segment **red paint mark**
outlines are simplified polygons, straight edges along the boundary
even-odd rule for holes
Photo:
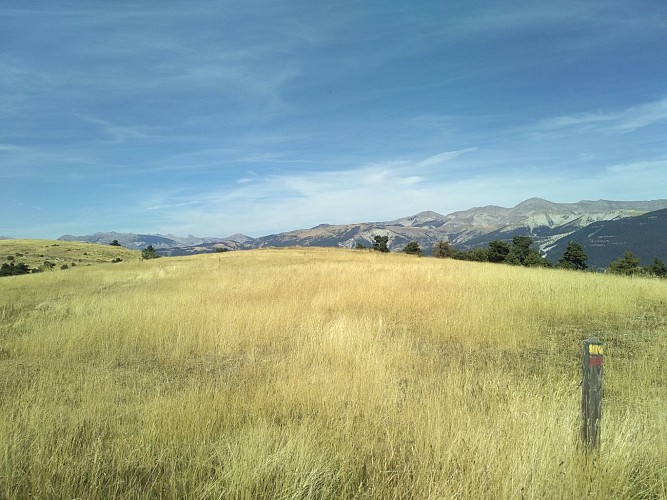
[[[601,366],[603,363],[603,358],[600,356],[591,356],[589,359],[589,365],[597,366]]]

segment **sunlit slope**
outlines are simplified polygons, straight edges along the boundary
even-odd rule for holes
[[[67,242],[48,240],[0,240],[0,263],[10,262],[9,257],[17,264],[24,261],[32,270],[43,266],[45,261],[52,262],[54,270],[58,270],[64,265],[70,267],[80,265],[90,265],[111,262],[115,259],[121,259],[125,261],[137,261],[142,257],[140,252],[116,246],[74,242]]]
[[[0,279],[0,498],[184,498],[660,498],[666,496],[667,426],[665,422],[667,338],[667,282],[661,281],[341,250],[287,249],[240,252],[80,268]],[[595,334],[605,342],[605,391],[600,454],[586,461],[579,449],[580,341]]]

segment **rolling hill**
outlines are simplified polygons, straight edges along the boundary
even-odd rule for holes
[[[7,239],[0,241],[0,263],[25,263],[32,269],[44,268],[49,267],[54,270],[78,266],[83,266],[124,261],[138,261],[141,257],[140,252],[117,246],[105,245],[76,241],[30,240]],[[45,262],[52,264],[45,266]]]

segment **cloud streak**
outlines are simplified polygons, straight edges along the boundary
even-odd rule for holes
[[[610,133],[617,132],[632,132],[638,129],[667,121],[667,96],[661,99],[631,107],[622,110],[606,112],[591,112],[568,116],[560,116],[542,120],[531,127],[533,131],[540,132],[561,130],[565,129],[576,130],[586,129],[602,131]]]
[[[258,176],[231,189],[211,190],[206,193],[171,193],[151,208],[167,213],[163,228],[178,228],[181,233],[206,234],[230,234],[241,232],[254,236],[294,229],[311,227],[321,223],[337,224],[394,219],[424,210],[434,210],[444,214],[486,204],[512,206],[535,195],[559,202],[572,202],[584,199],[634,199],[633,193],[643,190],[653,199],[665,196],[662,190],[652,181],[653,175],[667,165],[664,160],[642,164],[615,165],[597,172],[562,171],[545,173],[540,168],[518,169],[451,180],[437,180],[411,175],[411,170],[426,159],[395,167],[394,163],[382,165],[368,165],[344,171]],[[638,169],[649,176],[637,175]],[[202,232],[202,226],[211,229]]]

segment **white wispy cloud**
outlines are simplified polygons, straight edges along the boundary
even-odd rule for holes
[[[323,222],[334,223],[349,223],[367,220],[384,220],[403,216],[423,210],[450,211],[459,210],[488,202],[489,191],[493,191],[495,201],[512,203],[534,195],[536,184],[547,185],[554,180],[534,175],[535,182],[519,182],[511,175],[481,176],[450,182],[430,178],[428,170],[422,175],[415,175],[434,164],[424,160],[377,163],[341,171],[291,173],[253,176],[234,186],[201,193],[175,191],[157,195],[142,207],[164,213],[168,219],[165,228],[170,227],[195,234],[233,233],[239,231],[258,235],[274,231],[309,227]],[[450,159],[445,161],[454,161],[457,155],[452,154]]]
[[[644,104],[630,108],[621,113],[617,120],[616,129],[625,132],[629,132],[661,122],[667,121],[667,97],[660,100]]]
[[[635,176],[647,176],[655,179],[663,177],[667,171],[667,159],[659,159],[661,160],[645,161],[638,161],[620,164],[609,165],[606,169],[610,174],[629,174]]]
[[[556,170],[547,172],[537,167],[508,168],[504,170],[447,180],[431,176],[429,170],[423,175],[416,175],[418,165],[429,158],[423,158],[408,165],[402,161],[372,164],[342,171],[273,174],[251,176],[252,182],[244,182],[203,193],[171,192],[150,207],[164,216],[163,230],[204,235],[222,235],[243,232],[255,236],[281,231],[311,227],[321,223],[338,224],[397,218],[426,210],[434,210],[444,214],[477,206],[492,204],[510,207],[530,197],[537,196],[559,202],[573,202],[585,199],[634,199],[639,192],[646,198],[664,198],[664,190],[654,182],[655,176],[667,166],[666,160],[613,165],[597,171]]]
[[[473,147],[460,150],[444,152],[427,158],[416,163],[417,168],[436,166],[434,165],[440,165],[461,155],[475,151],[479,148]]]
[[[535,132],[543,132],[570,129],[579,131],[581,128],[596,129],[600,131],[615,132],[629,132],[667,120],[667,97],[658,100],[626,108],[621,110],[601,112],[588,112],[575,115],[559,116],[545,119],[538,122],[529,129]]]
[[[148,131],[148,127],[143,126],[125,125],[116,124],[108,120],[77,114],[78,117],[88,123],[100,126],[104,134],[112,139],[113,143],[122,143],[128,140],[132,140],[147,139],[155,136]]]

